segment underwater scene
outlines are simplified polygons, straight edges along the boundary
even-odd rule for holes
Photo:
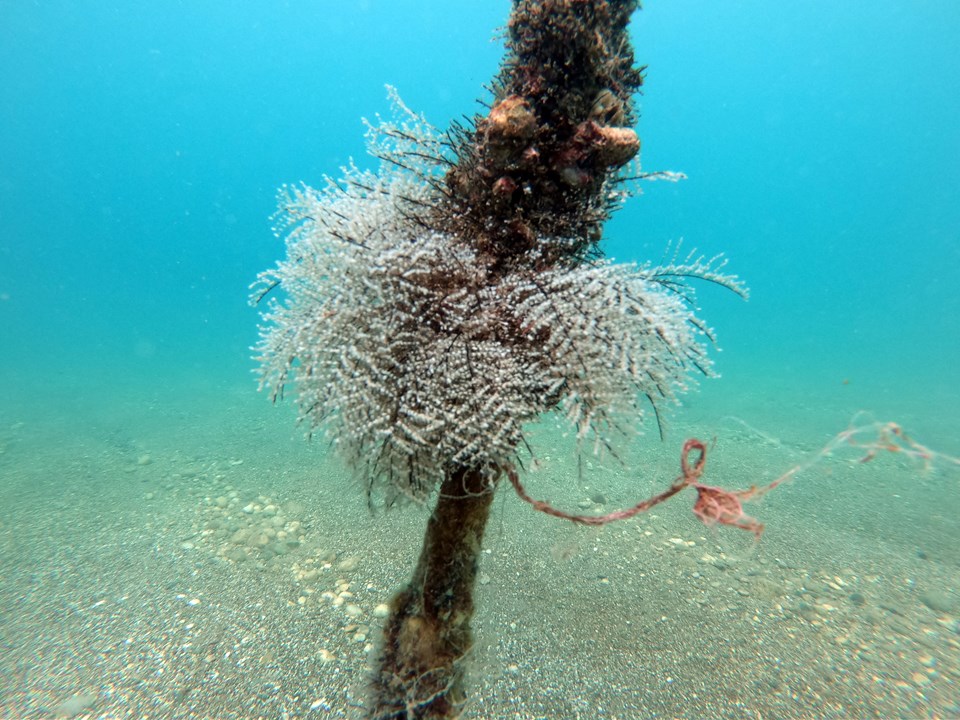
[[[960,718],[960,32],[960,6],[953,0],[774,3],[767,0],[589,0],[173,2],[0,2],[0,720],[240,719],[631,719]]]

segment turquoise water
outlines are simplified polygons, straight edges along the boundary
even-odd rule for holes
[[[256,391],[250,347],[257,340],[257,312],[247,305],[248,285],[284,253],[269,223],[281,183],[319,183],[353,158],[365,164],[362,118],[389,113],[385,83],[439,127],[474,111],[499,61],[508,2],[226,3],[0,3],[0,486],[5,610],[26,601],[57,604],[19,584],[63,561],[39,528],[115,504],[126,513],[69,543],[140,542],[146,550],[169,530],[174,548],[187,533],[170,530],[215,491],[177,492],[184,477],[234,483],[245,492],[304,497],[323,475],[359,504],[343,509],[343,532],[359,522],[377,547],[383,526],[365,521],[362,495],[321,444],[303,447],[289,407],[275,411]],[[638,60],[649,67],[639,107],[644,169],[683,171],[683,183],[648,183],[607,226],[606,251],[621,261],[656,261],[676,238],[708,255],[722,252],[751,289],[749,302],[704,287],[701,312],[719,335],[718,372],[675,411],[665,445],[649,432],[634,450],[670,480],[680,439],[693,432],[718,439],[716,483],[742,487],[774,477],[827,443],[860,409],[902,425],[920,442],[946,456],[960,456],[960,123],[960,6],[951,0],[783,4],[757,0],[729,3],[649,0],[632,25]],[[850,686],[837,712],[811,698],[777,706],[769,697],[794,682],[745,688],[725,705],[722,694],[656,707],[681,717],[768,717],[849,716],[859,697],[869,715],[959,717],[957,684],[960,473],[945,459],[924,473],[921,463],[883,461],[873,475],[860,471],[835,483],[823,473],[776,491],[753,512],[767,522],[770,558],[792,542],[812,553],[785,564],[827,573],[835,542],[852,551],[827,575],[866,578],[887,565],[898,600],[874,600],[882,619],[871,625],[851,606],[846,625],[867,628],[862,638],[886,638],[893,613],[902,661]],[[0,671],[0,707],[12,717],[52,717],[59,702],[79,692],[97,696],[89,717],[138,716],[82,673],[99,665],[74,647],[63,678]],[[602,690],[556,690],[559,705],[549,706],[532,680],[512,686],[512,670],[491,691],[504,700],[491,717],[515,701],[545,707],[517,717],[561,717],[577,708],[600,717],[645,717],[654,702],[624,680],[619,711],[601,714]],[[200,685],[193,693],[210,717],[244,717],[229,698]],[[637,494],[621,469],[599,481],[613,504],[631,504]],[[521,676],[533,656],[557,667],[563,647],[528,643],[515,651]],[[414,527],[411,549],[384,561],[384,593],[401,581],[417,547]],[[792,637],[778,634],[783,646],[834,652],[837,633]],[[169,524],[140,522],[158,493],[175,505]],[[29,637],[42,615],[25,614],[19,627],[3,612],[4,637]],[[554,568],[556,544],[544,541],[542,584],[571,570]],[[528,532],[547,525],[523,507],[503,510]],[[704,532],[679,512],[664,539]],[[583,649],[599,665],[623,652],[620,643]],[[725,685],[717,668],[703,667],[696,678],[705,686]],[[326,503],[313,522],[337,527],[335,503]],[[189,716],[188,704],[172,702],[155,717]],[[937,610],[917,599],[934,584],[942,602]],[[514,588],[506,582],[488,602],[509,604]],[[670,636],[698,633],[693,615]],[[545,431],[545,445],[565,453],[563,439]],[[314,680],[300,717],[326,681]],[[604,534],[607,552],[629,554]]]

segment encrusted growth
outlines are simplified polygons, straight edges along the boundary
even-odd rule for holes
[[[494,86],[494,102],[488,116],[475,118],[473,131],[462,129],[452,134],[458,162],[448,175],[449,198],[458,224],[478,250],[496,255],[503,264],[530,249],[542,237],[564,237],[576,240],[550,260],[581,259],[595,253],[603,223],[624,195],[617,187],[618,170],[637,156],[641,142],[632,127],[635,120],[633,97],[642,84],[642,70],[635,67],[626,26],[637,2],[549,0],[517,0],[508,27],[507,56]]]

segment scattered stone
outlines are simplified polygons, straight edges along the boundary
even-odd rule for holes
[[[269,537],[263,532],[257,532],[250,535],[247,540],[248,547],[256,548],[264,548],[269,542]]]
[[[723,559],[715,556],[709,553],[705,553],[700,559],[701,563],[712,566],[717,569],[722,571],[726,570],[731,566]]]
[[[322,697],[314,701],[310,706],[310,710],[312,711],[321,709],[327,711],[332,710],[332,706],[328,703],[326,698]]]
[[[755,597],[762,600],[771,601],[784,594],[783,588],[776,582],[764,577],[755,577],[751,584],[751,594]]]
[[[911,678],[914,683],[919,686],[925,686],[930,684],[930,680],[928,676],[924,673],[917,671],[912,673]]]
[[[269,545],[269,549],[276,555],[286,555],[289,551],[289,545],[285,542],[274,542]]]
[[[296,501],[288,501],[281,506],[283,511],[289,516],[298,516],[302,514],[305,508],[302,504]]]
[[[373,612],[373,616],[377,618],[386,618],[389,614],[389,606],[385,603],[381,603],[374,608]]]
[[[335,561],[337,556],[335,552],[321,549],[316,549],[315,553],[317,560],[322,563],[331,563],[331,564]]]
[[[357,556],[350,556],[339,562],[337,566],[339,570],[345,571],[349,572],[355,570],[358,566],[361,559]]]
[[[242,547],[234,547],[227,550],[224,554],[226,558],[234,562],[243,562],[249,559],[247,553]]]
[[[934,589],[923,591],[920,596],[921,602],[935,612],[944,614],[952,612],[957,605],[955,601],[948,593]]]
[[[889,628],[900,635],[909,638],[914,638],[917,634],[915,628],[898,618],[892,618],[889,623]]]
[[[244,544],[247,540],[250,534],[249,530],[245,528],[240,529],[235,531],[230,538],[230,542],[237,545]]]
[[[808,622],[813,622],[819,619],[819,614],[816,608],[808,603],[804,602],[800,602],[796,609],[796,613],[801,617]]]
[[[878,603],[880,608],[898,616],[903,616],[904,612],[902,608],[893,601],[882,601]]]
[[[344,611],[349,617],[354,618],[359,617],[363,615],[363,610],[357,605],[353,604],[349,604],[345,606]]]
[[[96,700],[96,696],[92,694],[80,694],[72,696],[58,705],[54,710],[54,718],[72,718],[91,707]]]

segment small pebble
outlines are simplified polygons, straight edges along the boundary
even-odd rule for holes
[[[354,618],[359,617],[363,615],[363,611],[358,605],[352,604],[347,604],[344,609],[344,612],[350,617]]]
[[[381,603],[374,608],[373,612],[373,616],[377,618],[386,618],[389,614],[389,606],[385,603]]]

